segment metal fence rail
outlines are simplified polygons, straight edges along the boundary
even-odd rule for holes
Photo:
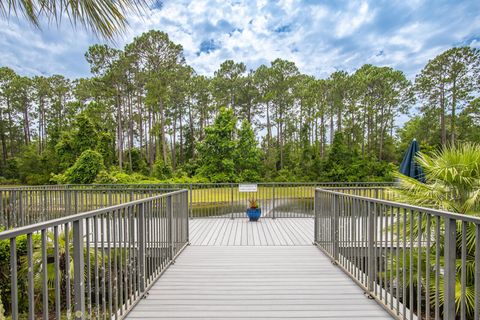
[[[172,191],[174,189],[158,188],[153,189],[135,188],[126,188],[122,189],[102,187],[87,187],[89,186],[64,188],[58,186],[55,188],[48,186],[48,188],[36,187],[6,188],[0,189],[0,227],[8,228],[19,227],[93,210],[140,199]]]
[[[480,218],[403,204],[390,201],[359,196],[331,190],[317,189],[315,193],[315,244],[337,264],[369,294],[399,319],[480,319]]]
[[[262,217],[277,218],[313,217],[313,202],[315,188],[319,187],[335,189],[343,192],[356,194],[373,196],[373,193],[382,194],[385,187],[393,185],[391,183],[349,182],[288,183],[276,182],[274,183],[257,183],[257,192],[239,192],[239,183],[171,184],[137,184],[133,185],[123,184],[64,185],[31,186],[11,188],[0,188],[0,225],[8,228],[22,226],[104,207],[138,199],[178,189],[187,189],[189,193],[190,218],[243,218],[250,199],[256,199],[262,210]]]
[[[127,313],[144,295],[147,290],[171,263],[188,242],[188,190],[179,190],[122,204],[2,232],[0,234],[0,253],[2,257],[0,264],[0,272],[2,279],[2,286],[0,296],[7,317],[35,319],[92,318],[92,319],[123,318]]]

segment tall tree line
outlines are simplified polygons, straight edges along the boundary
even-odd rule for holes
[[[164,32],[150,31],[137,37],[122,50],[103,45],[95,45],[89,48],[85,56],[91,68],[92,77],[72,80],[59,75],[27,77],[18,75],[8,67],[0,67],[0,142],[1,146],[0,175],[7,178],[18,178],[31,183],[49,182],[52,173],[57,174],[69,169],[84,151],[90,149],[100,153],[106,170],[140,174],[165,179],[175,176],[201,176],[209,180],[209,173],[205,169],[205,141],[211,138],[211,127],[224,106],[235,120],[235,128],[230,134],[230,139],[247,148],[245,141],[257,148],[261,163],[247,175],[229,179],[321,179],[334,141],[340,142],[353,152],[352,156],[364,161],[385,163],[398,161],[403,141],[416,137],[433,148],[460,140],[475,140],[480,135],[474,133],[478,126],[480,81],[479,80],[479,50],[469,47],[453,48],[431,59],[412,84],[400,70],[366,64],[351,74],[338,70],[323,80],[301,73],[293,62],[277,59],[254,70],[248,70],[244,63],[226,60],[211,77],[197,74],[185,61],[182,47],[172,42]],[[395,123],[398,116],[407,114],[417,105],[421,113],[406,124],[397,137]],[[247,123],[254,133],[254,143],[247,139]],[[233,162],[242,157],[232,149]],[[469,126],[468,134],[460,131]],[[329,179],[345,179],[334,175]]]

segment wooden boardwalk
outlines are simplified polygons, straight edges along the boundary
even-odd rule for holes
[[[192,243],[178,258],[175,264],[170,267],[150,290],[149,295],[136,306],[126,318],[131,319],[306,319],[392,319],[386,311],[374,301],[367,298],[359,287],[315,247],[311,244],[312,238],[307,234],[302,234],[307,230],[313,234],[313,220],[304,219],[264,219],[258,223],[249,223],[242,219],[218,221],[212,219],[198,220],[191,221],[191,237]],[[246,239],[246,242],[236,240],[238,232],[220,230],[241,230],[242,235],[238,239]],[[274,237],[268,230],[276,232]],[[250,238],[250,232],[257,233]]]
[[[195,219],[190,221],[190,241],[192,245],[211,246],[283,246],[298,246],[311,245],[313,241],[314,227],[313,218],[293,218],[261,219],[256,222],[250,222],[246,219],[242,218],[231,219],[227,218],[222,218],[218,219]]]

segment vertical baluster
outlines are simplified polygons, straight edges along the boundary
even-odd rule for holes
[[[417,256],[417,277],[416,281],[417,289],[417,304],[416,308],[418,317],[422,318],[422,286],[421,282],[422,272],[422,230],[423,226],[422,213],[417,211],[418,218],[417,216],[417,227],[418,231],[417,238],[417,245],[418,249]]]
[[[436,243],[435,249],[436,253],[435,260],[435,288],[439,288],[440,284],[440,267],[441,269],[440,260],[440,236],[441,238],[440,231],[440,217],[436,215],[435,224],[435,245]],[[440,309],[439,290],[435,290],[435,319],[440,319]]]
[[[54,226],[54,238],[53,242],[54,248],[54,267],[55,283],[54,287],[55,303],[55,307],[56,319],[61,319],[61,281],[60,260],[59,235],[58,230],[58,226]]]
[[[455,319],[455,294],[456,272],[456,221],[451,218],[445,218],[445,253],[444,262],[445,274],[444,278],[445,292],[444,311],[444,315],[446,319]]]
[[[48,319],[49,312],[48,309],[48,278],[47,255],[47,237],[46,230],[44,229],[42,230],[41,231],[41,240],[42,262],[42,307],[43,317],[44,319]]]
[[[74,274],[74,318],[77,320],[81,320],[85,318],[85,301],[84,272],[84,244],[83,235],[84,220],[77,220],[72,223],[73,233],[73,252]]]
[[[66,294],[66,306],[67,318],[70,319],[71,317],[71,287],[70,260],[70,240],[69,236],[70,232],[70,227],[69,223],[64,224],[65,232],[65,264]]]
[[[85,302],[88,315],[92,315],[92,305],[91,296],[92,298],[91,291],[92,291],[91,284],[92,283],[91,278],[91,225],[90,227],[91,219],[86,217],[85,222],[85,247],[86,279],[85,290],[87,294]],[[76,199],[76,193],[74,193],[75,197]]]
[[[407,231],[407,216],[406,209],[404,209],[403,212],[403,231],[402,240],[403,244],[402,267],[402,292],[403,314],[403,319],[406,319],[407,297],[407,264],[406,257],[407,251],[406,253]]]
[[[98,218],[96,214],[93,218],[94,228],[93,226],[94,238],[94,283],[95,303],[96,319],[99,319],[100,315],[100,290],[99,267],[98,258],[99,254],[98,249],[99,244],[98,237],[99,232],[98,227]]]
[[[118,291],[119,286],[118,281],[118,257],[119,251],[117,245],[118,245],[118,241],[117,220],[118,210],[112,210],[111,222],[112,228],[112,234],[113,268],[112,274],[113,276],[112,287],[111,287],[113,295],[113,299],[112,303],[113,307],[112,311],[116,320],[118,317],[117,311],[118,309],[118,297],[119,289]]]
[[[431,307],[430,302],[430,278],[431,274],[430,270],[431,266],[430,267],[431,241],[431,215],[427,213],[426,216],[427,221],[426,224],[426,273],[425,298],[425,302],[426,320],[430,320],[430,311]]]
[[[466,318],[466,306],[465,302],[466,288],[466,254],[467,256],[466,240],[467,224],[464,220],[461,224],[461,293],[460,297],[461,301],[461,310],[460,314],[461,320],[465,320]]]
[[[398,316],[400,313],[400,300],[403,295],[403,291],[401,294],[400,291],[400,287],[402,282],[400,276],[399,272],[400,264],[400,236],[401,238],[400,231],[401,224],[400,219],[400,208],[397,208],[396,213],[396,238],[397,236],[396,243],[396,254],[395,258],[396,264],[396,268],[395,272],[396,276],[396,315]]]
[[[474,318],[475,320],[479,320],[480,318],[480,224],[475,224],[475,271],[474,290],[475,294],[474,311]]]
[[[17,253],[16,238],[10,238],[10,269],[11,291],[11,309],[12,319],[18,319],[18,297],[17,274]]]
[[[33,320],[35,316],[35,306],[34,283],[34,276],[33,253],[33,245],[32,232],[27,235],[27,265],[28,263],[27,280],[28,304],[28,319]]]

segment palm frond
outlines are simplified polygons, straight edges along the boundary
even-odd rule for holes
[[[112,40],[123,33],[126,29],[128,25],[126,15],[130,13],[142,13],[148,6],[149,0],[0,0],[0,15],[7,17],[13,15],[17,16],[22,15],[31,23],[36,27],[40,27],[40,18],[43,17],[49,21],[53,21],[59,24],[63,16],[67,17],[74,27],[80,24],[97,35],[107,39]]]

